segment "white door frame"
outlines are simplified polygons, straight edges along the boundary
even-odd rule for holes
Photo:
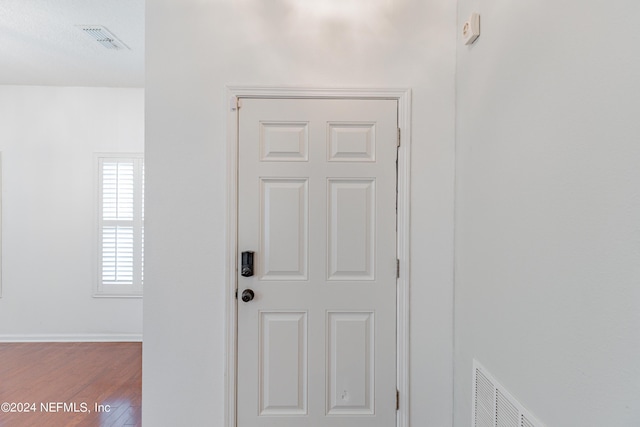
[[[227,142],[227,209],[226,226],[227,234],[226,265],[226,308],[225,413],[225,427],[236,427],[237,347],[237,227],[238,183],[238,106],[243,98],[261,98],[364,99],[390,99],[398,101],[398,123],[401,133],[401,143],[398,154],[397,247],[399,262],[399,277],[397,283],[397,385],[400,396],[396,427],[409,427],[409,381],[410,377],[409,342],[410,234],[410,159],[411,137],[411,89],[350,89],[294,88],[240,86],[227,86],[224,101],[227,106],[227,126],[226,130]]]

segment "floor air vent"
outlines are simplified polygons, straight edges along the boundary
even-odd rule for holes
[[[545,426],[534,417],[514,398],[508,392],[502,385],[498,383],[478,361],[474,359],[473,364],[473,427],[543,427]]]

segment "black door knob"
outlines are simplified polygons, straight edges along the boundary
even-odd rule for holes
[[[246,289],[242,292],[242,296],[241,297],[244,302],[248,302],[254,299],[255,294],[254,293],[251,289]]]

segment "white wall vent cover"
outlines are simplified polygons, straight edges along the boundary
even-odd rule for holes
[[[129,49],[129,47],[127,46],[108,30],[104,26],[96,25],[78,25],[77,27],[85,33],[91,37],[99,43],[106,48],[118,50],[123,49]]]
[[[545,426],[534,417],[499,383],[493,377],[475,358],[473,361],[473,400],[472,404],[473,414],[473,427],[543,427]]]

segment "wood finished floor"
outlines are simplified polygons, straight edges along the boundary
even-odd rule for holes
[[[0,406],[0,427],[108,427],[141,426],[141,406],[142,354],[141,343],[0,343]],[[7,413],[4,402],[20,404],[35,404],[36,412],[24,413]],[[95,405],[102,405],[108,412],[95,412]],[[85,403],[87,412],[83,411]]]

